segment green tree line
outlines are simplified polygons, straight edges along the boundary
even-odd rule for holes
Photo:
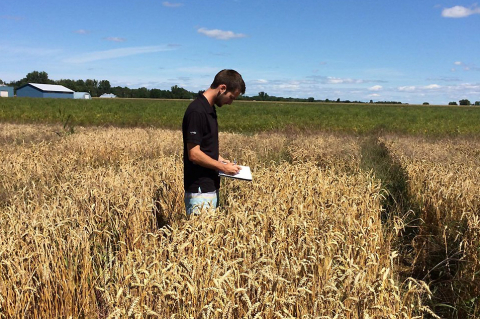
[[[98,97],[106,93],[114,94],[118,97],[123,98],[144,98],[167,99],[193,99],[204,91],[195,92],[191,92],[183,88],[176,85],[172,86],[169,91],[156,88],[150,89],[143,87],[133,89],[131,88],[118,86],[112,87],[108,80],[98,80],[94,79],[78,80],[66,79],[54,80],[50,79],[47,72],[41,71],[34,71],[29,73],[25,77],[20,80],[4,84],[11,86],[17,89],[22,86],[29,83],[52,84],[62,85],[76,92],[89,92],[92,97]],[[349,103],[364,103],[359,101],[351,101],[347,100],[343,101],[338,98],[336,101],[327,99],[323,100],[317,100],[312,97],[305,98],[279,97],[267,94],[266,92],[260,92],[256,95],[252,96],[240,96],[238,100],[289,102],[326,102]],[[4,83],[0,79],[0,84]]]
[[[14,87],[16,89],[28,83],[51,84],[62,85],[76,92],[89,92],[92,97],[98,97],[106,93],[111,93],[121,98],[143,98],[166,99],[193,99],[204,91],[192,92],[176,85],[172,86],[169,91],[156,88],[149,89],[145,87],[133,89],[131,88],[118,86],[112,87],[108,80],[98,80],[94,79],[78,80],[65,79],[55,80],[49,79],[48,74],[43,71],[34,71],[27,74],[25,78],[7,83],[0,79],[0,83]],[[256,95],[252,96],[240,96],[238,100],[264,101],[287,102],[312,102],[343,103],[366,103],[361,101],[342,100],[339,98],[335,100],[331,100],[327,98],[323,100],[317,100],[313,97],[303,98],[281,97],[270,95],[265,92],[260,92]],[[370,104],[403,104],[402,102],[394,101],[376,101],[370,100]],[[471,105],[470,100],[464,99],[459,101],[459,105]],[[449,105],[458,105],[457,102],[450,102]],[[480,105],[480,101],[476,101],[473,105]],[[425,101],[424,105],[430,104]]]
[[[172,86],[170,90],[152,89],[148,89],[144,87],[133,89],[126,87],[119,87],[121,86],[112,87],[108,80],[98,80],[94,79],[78,80],[67,79],[53,80],[48,78],[48,73],[44,72],[35,71],[28,73],[25,77],[20,80],[4,84],[11,86],[17,89],[22,86],[29,83],[50,84],[62,85],[76,92],[89,92],[92,97],[98,97],[106,93],[110,93],[114,94],[118,97],[127,98],[154,98],[177,99],[190,99],[196,97],[197,93],[190,92],[187,90],[176,85]]]
[[[200,94],[204,91],[195,92],[191,92],[183,88],[176,85],[172,86],[170,90],[164,90],[155,88],[151,89],[144,87],[133,89],[131,88],[118,86],[112,87],[108,80],[99,80],[93,79],[79,80],[65,79],[55,80],[49,79],[48,73],[44,71],[34,71],[27,74],[26,77],[19,80],[4,84],[12,86],[16,89],[28,83],[51,84],[55,84],[64,86],[76,92],[89,92],[92,97],[98,97],[105,93],[110,94],[114,94],[118,97],[123,98],[145,98],[168,99],[191,99],[195,98]],[[279,97],[267,94],[266,92],[260,92],[256,95],[252,96],[240,96],[238,100],[264,101],[287,102],[326,102],[349,103],[365,103],[360,101],[340,100],[340,97],[336,100],[317,100],[312,97],[305,98]],[[0,84],[4,83],[0,79]]]

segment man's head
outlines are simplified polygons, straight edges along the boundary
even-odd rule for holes
[[[217,74],[214,79],[210,87],[212,89],[218,91],[215,97],[214,104],[220,107],[225,104],[230,104],[241,94],[245,94],[246,87],[244,82],[241,76],[238,72],[234,70],[224,69]]]

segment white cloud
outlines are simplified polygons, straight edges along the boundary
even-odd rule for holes
[[[125,42],[126,40],[125,38],[119,37],[108,37],[104,38],[104,40],[114,42]]]
[[[376,85],[371,87],[368,89],[371,91],[378,91],[383,89],[384,88],[380,85]]]
[[[356,84],[360,83],[364,83],[365,81],[360,79],[342,78],[331,77],[327,77],[327,82],[325,83],[332,84],[349,84],[356,83]]]
[[[146,46],[142,47],[138,47],[122,48],[103,51],[99,51],[87,53],[65,59],[64,62],[71,63],[83,63],[117,58],[135,55],[142,54],[160,52],[166,51],[173,50],[173,48],[165,46]]]
[[[183,6],[183,3],[174,3],[166,1],[162,2],[162,5],[166,7],[171,7],[171,8],[175,7],[179,7]]]
[[[480,14],[480,9],[476,6],[471,7],[473,8],[468,8],[461,6],[453,6],[455,7],[447,8],[443,9],[442,14],[443,17],[450,18],[462,18],[467,17],[474,14]]]
[[[407,92],[412,92],[416,90],[416,87],[414,86],[400,86],[402,87],[398,87],[399,92],[400,91]]]
[[[368,97],[380,97],[380,95],[376,93],[368,95]]]
[[[229,40],[235,38],[242,38],[246,37],[246,35],[241,33],[235,33],[231,31],[225,31],[217,29],[213,29],[211,30],[204,28],[199,28],[197,32],[205,35],[209,37],[221,40]]]
[[[326,84],[356,84],[373,83],[371,82],[378,83],[382,83],[387,81],[377,80],[363,79],[341,78],[328,76],[316,75],[312,75],[306,77],[310,83],[319,84],[317,83]]]
[[[471,63],[466,63],[459,61],[457,61],[453,63],[455,64],[455,65],[463,67],[463,70],[466,71],[480,71],[480,67],[477,67],[475,64]],[[453,72],[457,70],[456,69],[452,69]]]
[[[79,30],[74,31],[74,33],[81,34],[87,34],[91,32],[88,30],[83,29],[79,29]]]
[[[480,91],[480,84],[476,84],[464,83],[457,86],[455,87],[457,88],[466,89],[475,90],[478,94]]]
[[[300,82],[296,81],[292,81],[288,83],[278,84],[277,83],[276,88],[282,90],[288,90],[286,91],[293,90],[297,90],[300,88],[301,84]]]
[[[396,88],[399,90],[397,91],[408,92],[412,92],[416,91],[418,92],[424,90],[434,90],[442,88],[440,85],[434,84],[430,84],[432,85],[420,86],[403,86]]]
[[[345,83],[345,80],[343,79],[331,77],[328,77],[327,83],[332,84],[340,84]]]

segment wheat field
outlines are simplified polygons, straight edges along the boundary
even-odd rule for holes
[[[478,142],[446,140],[435,143],[409,137],[383,136],[383,141],[408,174],[412,196],[420,203],[416,227],[420,229],[412,241],[411,261],[402,265],[402,237],[408,227],[408,219],[401,214],[386,221],[381,219],[386,191],[374,171],[361,168],[361,137],[351,135],[262,133],[248,136],[230,133],[220,133],[221,155],[252,167],[254,181],[222,180],[220,208],[191,218],[185,216],[183,198],[183,172],[181,132],[156,129],[76,128],[72,135],[60,126],[0,124],[0,318],[410,318],[437,317],[432,301],[436,298],[429,260],[432,250],[447,258],[439,268],[444,269],[458,259],[453,279],[465,280],[464,293],[478,292],[480,216],[479,211],[479,181]],[[468,315],[479,315],[479,308],[473,304]],[[448,240],[453,244],[443,246],[436,238]],[[455,300],[470,300],[464,294]]]
[[[436,140],[391,137],[386,139],[388,147],[404,168],[409,178],[409,192],[418,205],[416,228],[420,229],[413,241],[413,247],[416,256],[412,267],[432,284],[438,292],[438,297],[456,306],[461,318],[469,317],[476,318],[480,317],[480,155],[480,143],[478,139],[447,138]]]

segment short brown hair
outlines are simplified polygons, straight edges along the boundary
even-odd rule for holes
[[[246,87],[242,77],[237,71],[230,69],[225,69],[216,74],[214,80],[209,88],[216,89],[220,84],[225,84],[227,88],[227,92],[234,92],[237,90],[241,92],[241,94],[245,94]]]

